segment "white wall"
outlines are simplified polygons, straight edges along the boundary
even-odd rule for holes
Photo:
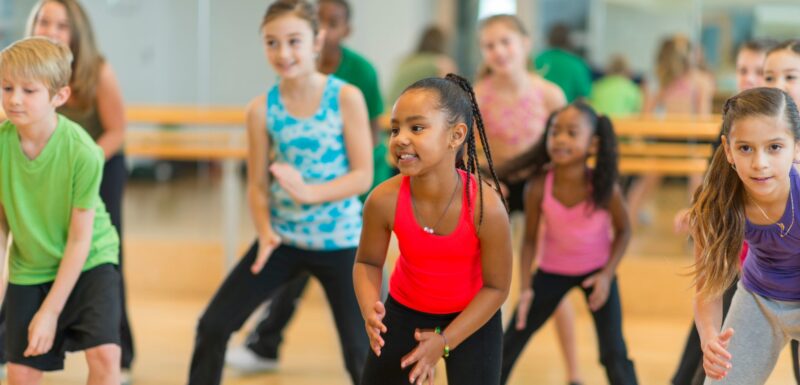
[[[628,60],[633,70],[651,75],[655,64],[655,59],[660,43],[664,37],[679,33],[692,37],[695,33],[695,26],[690,7],[645,7],[641,6],[608,2],[605,7],[604,12],[590,14],[590,23],[601,23],[602,27],[597,30],[590,25],[590,30],[603,34],[599,38],[602,47],[591,51],[591,62],[604,67],[613,54],[623,54]]]
[[[258,30],[259,24],[269,2],[261,0],[209,0],[211,16],[210,21],[210,79],[198,79],[198,53],[205,51],[198,48],[198,0],[118,0],[112,3],[106,0],[83,0],[95,28],[101,50],[113,66],[120,80],[126,102],[154,104],[163,103],[191,104],[199,102],[203,91],[208,86],[210,104],[241,105],[268,88],[274,81],[274,75],[264,57]],[[375,64],[384,90],[391,80],[398,60],[414,48],[419,34],[426,24],[433,20],[435,3],[429,0],[351,0],[353,11],[353,33],[345,43],[364,55]]]

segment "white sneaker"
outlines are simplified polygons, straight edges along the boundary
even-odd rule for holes
[[[122,369],[120,373],[121,385],[130,385],[133,383],[132,379],[131,370],[129,369]]]
[[[265,358],[256,354],[245,346],[236,346],[227,350],[225,358],[225,361],[227,365],[245,374],[251,374],[265,372],[271,372],[276,370],[278,366],[278,361],[275,359]]]

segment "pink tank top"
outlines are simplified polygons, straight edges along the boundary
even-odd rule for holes
[[[591,202],[587,200],[571,207],[567,207],[553,197],[552,190],[554,175],[551,170],[545,177],[544,193],[541,208],[544,221],[544,229],[543,246],[539,268],[545,272],[571,276],[577,276],[586,274],[605,266],[610,257],[613,234],[611,217],[608,211],[604,209],[595,209]]]
[[[506,103],[504,99],[497,96],[493,82],[490,77],[481,81],[481,93],[476,95],[479,107],[489,139],[511,144],[523,143],[526,147],[534,145],[541,138],[549,113],[545,106],[544,94],[540,87],[530,87],[528,91],[512,103]]]
[[[671,83],[664,88],[662,92],[663,103],[666,107],[665,113],[672,114],[695,114],[699,113],[700,99],[699,94],[689,75],[684,75]]]

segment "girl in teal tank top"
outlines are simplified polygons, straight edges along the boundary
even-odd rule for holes
[[[303,274],[313,275],[319,280],[330,302],[342,347],[345,365],[353,384],[358,384],[368,349],[368,340],[361,323],[361,317],[353,286],[352,272],[357,242],[361,229],[361,206],[356,197],[370,188],[372,176],[372,156],[367,110],[361,91],[335,78],[324,75],[316,69],[315,56],[321,45],[314,7],[304,0],[279,0],[270,5],[260,27],[268,61],[281,79],[270,91],[253,99],[247,107],[248,155],[248,197],[258,239],[222,284],[199,321],[188,384],[220,384],[225,353],[230,335],[241,326],[254,310],[285,284]]]

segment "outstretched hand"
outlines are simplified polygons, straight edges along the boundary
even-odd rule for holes
[[[387,329],[385,325],[382,321],[386,314],[385,307],[381,301],[377,301],[365,319],[365,326],[370,342],[370,347],[377,356],[381,356],[381,349],[385,344],[385,342],[381,335],[382,333],[386,333]]]
[[[725,377],[732,366],[730,362],[732,356],[727,350],[730,340],[734,334],[733,328],[728,328],[714,338],[703,344],[702,348],[703,354],[703,367],[707,376],[716,380],[720,380]]]

